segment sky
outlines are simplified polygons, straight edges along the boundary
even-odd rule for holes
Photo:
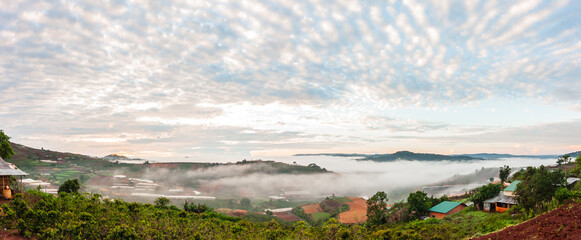
[[[581,149],[581,1],[493,1],[344,0],[332,1],[245,0],[225,1],[212,0],[170,1],[35,1],[0,1],[0,128],[16,142],[32,147],[102,156],[114,153],[149,159],[175,161],[187,159],[197,161],[256,159],[307,153],[390,153],[401,150],[446,154],[490,152],[520,154],[563,154]]]

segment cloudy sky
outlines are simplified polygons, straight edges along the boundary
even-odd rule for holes
[[[490,1],[346,0],[331,1],[249,0],[221,1],[214,0],[170,1],[32,1],[0,1],[0,126],[15,142],[34,147],[102,156],[112,153],[159,160],[200,160],[260,158],[306,153],[332,152],[387,153],[402,150],[448,154],[455,153],[497,152],[519,154],[560,154],[581,149],[581,1],[563,0]]]

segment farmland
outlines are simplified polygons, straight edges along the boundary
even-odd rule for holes
[[[348,211],[340,213],[338,220],[342,223],[349,224],[353,224],[364,223],[367,219],[366,212],[367,214],[367,207],[366,200],[362,198],[358,197],[348,197],[351,201],[345,202],[349,207]]]

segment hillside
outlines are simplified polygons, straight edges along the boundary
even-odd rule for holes
[[[474,240],[500,239],[507,240],[534,239],[581,239],[581,203],[575,203],[573,204],[565,205],[535,218],[517,225],[508,227],[500,231],[476,238]]]
[[[40,185],[48,192],[56,192],[59,186],[68,179],[79,179],[82,186],[82,191],[97,193],[107,197],[147,203],[151,203],[158,197],[166,196],[177,203],[183,203],[184,199],[203,199],[204,203],[217,208],[228,208],[239,207],[239,200],[245,197],[258,200],[274,196],[288,195],[284,204],[274,204],[283,207],[291,207],[300,204],[303,198],[312,198],[316,197],[303,185],[295,183],[308,175],[333,173],[313,163],[306,166],[297,164],[289,164],[267,160],[244,160],[232,163],[182,162],[158,162],[154,163],[129,161],[119,161],[127,158],[117,155],[107,155],[108,160],[79,154],[58,152],[44,149],[37,149],[18,144],[12,143],[15,154],[9,161],[15,164],[29,175],[24,178],[30,178],[31,185],[26,184],[24,188],[35,188]],[[265,204],[258,202],[256,206],[267,206],[272,204]],[[287,180],[291,178],[296,181]]]

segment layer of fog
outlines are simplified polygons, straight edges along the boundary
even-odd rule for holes
[[[507,165],[514,169],[530,166],[550,165],[555,163],[555,159],[514,158],[491,160],[465,161],[434,161],[430,162],[420,161],[403,161],[385,162],[357,161],[350,158],[321,156],[310,156],[306,157],[297,157],[279,158],[273,160],[293,164],[306,165],[314,163],[334,173],[323,174],[265,174],[264,171],[268,171],[268,166],[259,164],[218,166],[205,169],[191,170],[151,169],[143,177],[163,183],[167,186],[184,186],[192,183],[206,194],[212,194],[221,197],[239,197],[264,198],[274,195],[280,196],[289,191],[298,191],[311,193],[307,197],[315,198],[334,194],[340,196],[370,196],[379,191],[385,191],[390,195],[390,199],[397,201],[416,189],[448,179],[456,175],[469,174],[484,168],[497,168]],[[474,182],[440,189],[439,194],[451,194],[465,191],[487,183],[487,180],[476,178]],[[497,173],[489,177],[498,177]]]

